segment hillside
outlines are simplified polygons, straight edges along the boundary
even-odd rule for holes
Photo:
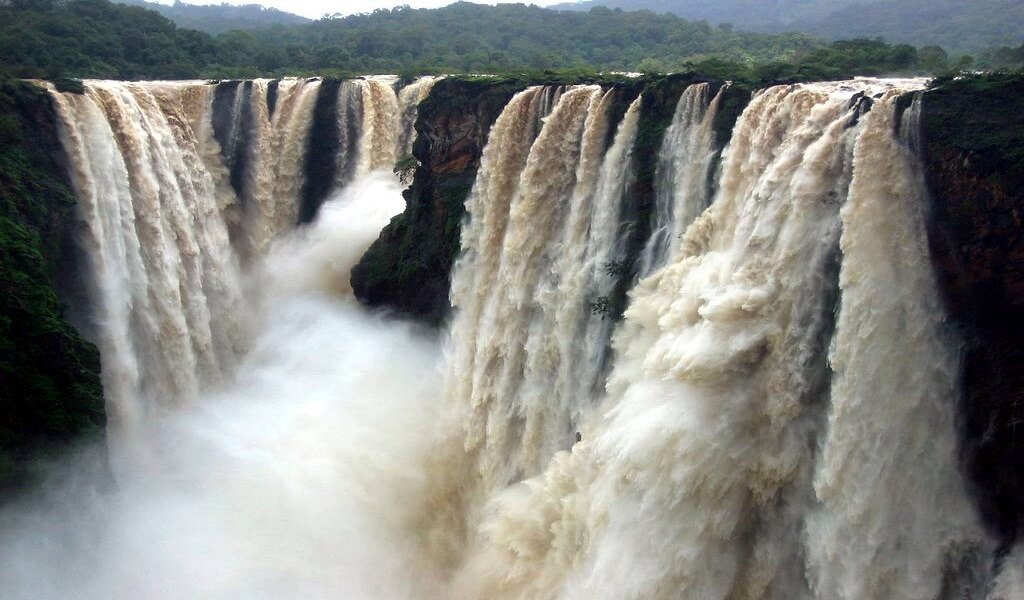
[[[169,5],[141,0],[118,0],[123,4],[143,7],[154,11],[171,20],[178,26],[214,34],[235,30],[253,30],[264,29],[278,25],[293,25],[310,22],[304,17],[272,8],[267,8],[257,4],[235,5],[224,4],[198,5],[180,2]]]
[[[767,32],[795,31],[837,39],[848,39],[856,37],[880,37],[891,43],[907,43],[917,45],[939,45],[952,52],[976,53],[994,46],[1017,46],[1024,38],[1024,3],[1018,0],[867,0],[726,0],[710,3],[699,0],[586,0],[555,5],[550,8],[561,10],[586,11],[598,6],[631,10],[649,10],[661,13],[671,13],[686,19],[706,20],[713,24],[728,23],[745,30]]]
[[[1014,46],[984,56],[977,62],[949,60],[941,49],[886,44],[872,39],[832,43],[806,34],[751,33],[648,11],[619,11],[598,7],[589,12],[553,11],[523,4],[491,6],[460,2],[441,9],[401,8],[246,31],[234,30],[214,35],[181,27],[152,10],[100,0],[17,0],[0,8],[0,70],[17,77],[57,78],[178,79],[196,78],[229,79],[262,76],[305,75],[347,76],[388,72],[406,75],[445,72],[497,73],[546,70],[671,72],[698,69],[723,78],[762,81],[833,79],[855,75],[934,74],[965,67],[1012,66],[1019,64],[1021,51]]]
[[[595,7],[604,7],[626,11],[647,10],[658,13],[671,13],[686,19],[705,20],[714,25],[727,23],[746,30],[782,30],[794,23],[804,23],[824,17],[837,10],[852,4],[862,4],[870,0],[720,0],[712,3],[701,0],[584,0],[576,2],[565,2],[548,7],[553,10],[588,11]]]
[[[661,70],[679,67],[689,60],[714,58],[746,64],[795,58],[801,53],[823,47],[824,41],[800,34],[772,35],[735,32],[649,12],[624,13],[602,10],[587,13],[557,12],[521,5],[490,6],[459,3],[440,9],[397,9],[256,31],[231,31],[214,36],[180,27],[155,12],[139,7],[114,4],[105,0],[79,0],[63,3],[46,0],[20,0],[0,8],[0,52],[3,68],[21,77],[188,78],[200,77],[225,78],[283,74],[348,74],[421,71],[493,72],[514,69],[580,68],[607,70]]]

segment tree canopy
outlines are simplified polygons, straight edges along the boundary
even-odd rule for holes
[[[619,8],[626,10],[648,10],[673,14],[688,19],[707,20],[712,23],[728,23],[745,30],[763,32],[799,31],[832,39],[867,38],[881,38],[888,42],[939,46],[952,54],[977,53],[994,46],[1019,44],[1024,38],[1024,3],[1017,0],[718,0],[711,2],[705,0],[588,0],[554,5],[555,9],[585,11],[598,7]]]
[[[938,73],[972,64],[950,59],[942,48],[892,45],[873,39],[832,42],[802,34],[754,34],[646,11],[628,12],[597,7],[589,12],[551,11],[534,6],[514,5],[485,6],[462,2],[440,9],[401,8],[246,31],[233,30],[214,35],[180,27],[151,10],[99,0],[11,0],[0,5],[0,65],[10,74],[21,77],[87,77],[133,79],[174,78],[230,78],[289,75],[351,75],[387,72],[410,74],[434,72],[491,73],[528,70],[626,71],[665,72],[699,68],[727,77],[767,81],[868,75]],[[988,63],[1005,68],[1015,65],[1017,51],[1009,47],[983,55]]]

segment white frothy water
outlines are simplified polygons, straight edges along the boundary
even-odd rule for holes
[[[1019,598],[1024,598],[1024,545],[1019,544],[1010,554],[1004,558],[1002,566],[987,600],[1013,600]]]
[[[216,199],[214,180],[201,157],[187,117],[166,104],[162,110],[153,91],[161,86],[88,81],[85,95],[54,94],[60,117],[59,130],[72,166],[70,173],[88,229],[82,242],[88,254],[98,344],[103,357],[103,379],[114,459],[121,460],[133,455],[140,441],[129,439],[143,422],[158,417],[152,412],[194,402],[204,384],[220,383],[230,372],[247,342],[241,316],[243,310],[238,269]]]
[[[226,165],[213,131],[214,85],[201,82],[131,82],[85,81],[85,95],[51,92],[59,115],[59,131],[71,165],[70,174],[87,228],[82,242],[90,270],[94,335],[103,357],[103,379],[110,420],[109,435],[115,462],[139,460],[144,454],[138,432],[143,425],[231,380],[236,364],[250,344],[253,302],[262,296],[258,284],[244,292],[239,263],[257,260],[277,237],[295,227],[314,108],[321,85],[319,80],[285,79],[275,83],[276,102],[269,104],[270,79],[236,84],[226,141]],[[352,174],[360,181],[382,179],[377,170],[391,171],[397,152],[398,132],[408,123],[400,122],[393,78],[374,78],[340,84],[359,91],[360,99],[356,122],[339,124],[343,130],[355,130],[358,168]],[[427,92],[422,91],[407,99],[411,112]],[[229,167],[238,170],[237,195],[230,184]],[[354,264],[358,257],[345,255],[339,264]],[[232,226],[238,234],[234,247],[228,237]],[[336,277],[347,288],[347,275]]]
[[[716,201],[686,231],[677,253],[666,266],[638,284],[615,341],[616,361],[604,403],[570,451],[555,454],[544,473],[494,495],[482,523],[468,532],[467,561],[455,572],[455,596],[496,598],[814,598],[818,599],[935,598],[957,586],[947,569],[969,552],[987,552],[958,471],[952,415],[958,355],[942,328],[943,318],[927,258],[920,173],[913,151],[894,132],[895,97],[921,82],[859,81],[772,88],[758,94],[739,121],[725,157]],[[831,351],[833,301],[842,296]],[[507,436],[489,424],[473,437]],[[837,291],[834,286],[836,260],[843,264]],[[491,403],[512,401],[498,388]]]
[[[397,183],[387,172],[353,184],[340,198],[325,205],[317,224],[274,243],[254,282],[268,291],[260,330],[231,383],[216,393],[205,394],[190,407],[143,427],[151,458],[145,469],[121,472],[110,489],[84,479],[97,475],[84,460],[70,469],[78,473],[41,499],[0,512],[0,588],[5,599],[216,598],[410,598],[427,596],[435,584],[419,567],[418,550],[407,533],[425,485],[422,461],[430,448],[440,382],[436,336],[366,314],[349,296],[335,293],[348,271],[390,217],[403,206]]]
[[[447,395],[454,410],[450,454],[441,454],[436,483],[439,496],[459,496],[445,499],[458,526],[441,520],[441,528],[457,537],[464,526],[472,527],[483,499],[512,482],[539,473],[553,454],[572,445],[581,416],[588,411],[607,340],[609,322],[589,309],[591,299],[610,292],[605,266],[614,259],[619,229],[619,210],[631,169],[629,164],[642,100],[630,102],[610,148],[605,148],[611,122],[609,113],[616,94],[596,86],[581,86],[552,92],[551,88],[532,88],[515,97],[495,125],[468,208],[471,216],[462,236],[466,253],[453,276],[452,300],[458,312],[452,327],[453,354],[448,367]],[[537,119],[549,102],[553,107],[533,141]]]
[[[686,229],[706,207],[710,200],[710,171],[716,152],[713,126],[726,85],[720,88],[714,98],[710,98],[710,85],[706,83],[690,85],[680,97],[671,123],[666,131],[658,157],[655,187],[656,204],[651,236],[642,254],[640,270],[641,275],[648,275],[676,254],[681,239]]]
[[[456,312],[442,357],[436,337],[368,314],[352,302],[348,271],[403,202],[388,163],[404,152],[407,106],[389,77],[342,83],[338,101],[344,188],[309,227],[275,238],[240,278],[221,217],[224,168],[210,161],[210,133],[201,126],[210,95],[194,85],[89,83],[86,96],[55,95],[90,238],[108,398],[116,424],[133,415],[131,431],[146,457],[117,470],[113,486],[96,485],[89,470],[30,502],[0,512],[0,588],[11,598],[302,598],[927,599],[979,595],[954,572],[972,556],[991,556],[958,472],[953,413],[959,358],[935,290],[924,229],[925,190],[915,145],[919,103],[900,114],[897,99],[923,82],[866,80],[776,87],[758,93],[737,124],[709,207],[704,184],[714,152],[709,136],[716,103],[702,86],[685,91],[661,152],[658,216],[664,244],[648,254],[652,274],[637,282],[618,330],[598,310],[615,283],[635,143],[645,103],[596,86],[536,87],[517,93],[493,126],[471,197],[451,293]],[[1019,550],[1006,557],[987,597],[1007,600],[1020,590]],[[306,105],[296,82],[277,119]],[[231,323],[251,341],[217,350]],[[615,355],[610,375],[603,369],[610,336]],[[159,383],[169,391],[152,399],[144,394]]]

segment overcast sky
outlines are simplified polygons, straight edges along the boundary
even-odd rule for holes
[[[405,4],[415,7],[435,7],[444,6],[456,0],[298,0],[182,0],[191,4],[218,4],[225,2],[232,4],[260,4],[309,17],[316,18],[326,14],[340,13],[347,14],[369,12],[377,8],[389,8]],[[550,5],[564,0],[472,0],[480,3],[519,2],[527,4]],[[173,0],[157,0],[166,4],[173,4]]]

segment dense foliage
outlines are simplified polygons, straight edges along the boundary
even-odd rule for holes
[[[169,5],[143,0],[118,0],[119,3],[143,7],[157,12],[181,27],[215,34],[233,30],[256,30],[268,28],[277,25],[293,25],[308,22],[310,19],[272,8],[266,8],[257,4],[236,5],[224,4],[191,4],[179,2]]]
[[[778,65],[803,65],[806,73],[828,76],[868,73],[909,72],[927,67],[910,46],[889,46],[876,42],[854,42],[833,46],[804,35],[756,35],[643,11],[630,13],[599,8],[588,13],[556,12],[522,5],[485,6],[462,3],[435,10],[403,8],[257,31],[233,31],[214,36],[180,28],[152,11],[98,0],[14,0],[0,7],[0,55],[11,74],[24,77],[184,78],[189,77],[223,78],[283,74],[348,74],[378,72],[495,72],[526,69],[631,70],[654,72],[686,69],[693,65],[732,69],[730,76],[748,72],[754,78],[761,76],[756,65],[771,64],[768,74],[800,75]]]
[[[756,35],[647,12],[626,13],[600,9],[587,13],[553,12],[535,6],[511,5],[488,6],[460,3],[436,10],[403,8],[335,19],[323,19],[308,26],[252,36],[257,40],[277,39],[280,45],[263,58],[273,61],[262,66],[273,67],[299,62],[309,67],[320,64],[355,65],[357,70],[386,71],[419,66],[464,72],[504,70],[514,68],[586,67],[615,70],[643,69],[644,60],[666,65],[679,64],[687,59],[716,56],[741,62],[789,57],[796,52],[821,45],[821,41],[802,35]]]
[[[727,23],[748,30],[769,30],[782,28],[787,24],[816,20],[848,5],[863,4],[872,0],[718,0],[714,1],[700,0],[571,0],[548,7],[555,10],[591,11],[595,6],[621,10],[647,10],[658,13],[670,13],[686,19],[707,21],[714,24]]]
[[[0,489],[29,476],[35,462],[81,435],[101,430],[104,424],[103,400],[99,376],[99,355],[93,346],[83,341],[64,318],[55,290],[56,275],[67,255],[63,247],[70,238],[74,197],[64,184],[62,172],[54,157],[59,153],[49,102],[38,89],[23,83],[0,78],[0,415]]]
[[[15,0],[0,8],[0,55],[4,67],[16,76],[53,78],[61,75],[128,79],[161,77],[166,78],[194,77],[209,64],[218,47],[212,37],[202,33],[178,28],[170,21],[147,9],[113,4],[105,0],[86,0],[67,2],[52,0]]]
[[[926,45],[937,45],[952,53],[977,53],[993,46],[1010,44],[1015,45],[1024,40],[1024,4],[1018,0],[915,0],[879,0],[840,9],[817,22],[796,24],[800,30],[834,38],[857,36],[879,36],[889,41]]]
[[[952,53],[977,53],[994,46],[1019,44],[1024,37],[1024,4],[1018,0],[780,0],[770,2],[759,0],[718,0],[714,2],[703,0],[588,0],[557,5],[553,8],[572,10],[589,10],[595,7],[604,7],[672,13],[686,19],[707,20],[712,23],[729,23],[746,30],[767,32],[796,31],[838,39],[860,37],[881,38],[893,43],[940,46]]]

